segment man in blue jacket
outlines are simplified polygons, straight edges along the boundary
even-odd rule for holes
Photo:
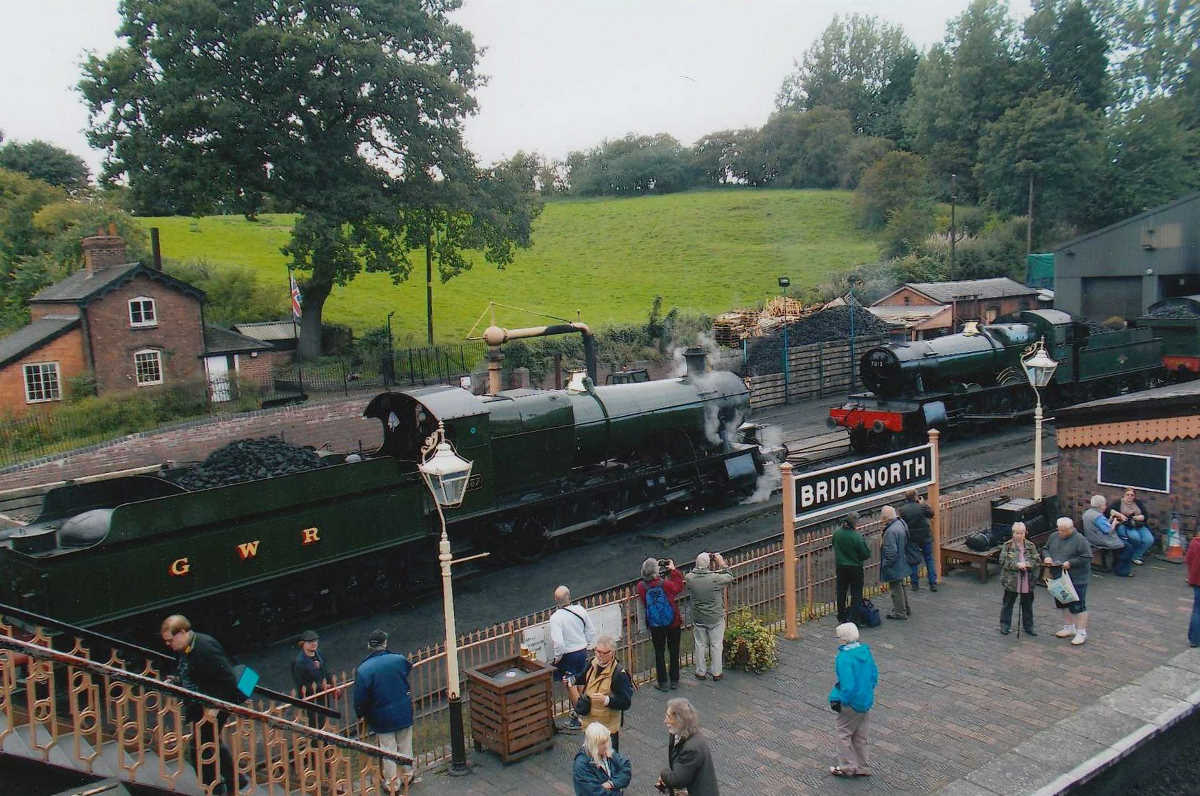
[[[384,750],[413,758],[412,730],[413,712],[411,694],[408,678],[412,666],[405,656],[387,650],[388,634],[378,628],[369,635],[368,642],[369,655],[356,668],[353,699],[356,715],[364,719],[377,737],[378,745]],[[400,783],[397,777],[397,763],[386,758],[382,763],[385,792],[399,792]],[[405,779],[412,779],[412,764],[403,766]]]
[[[859,631],[854,623],[842,623],[835,631],[840,643],[835,663],[837,680],[829,695],[830,708],[837,713],[837,726],[839,757],[838,764],[830,768],[830,774],[840,777],[870,776],[867,742],[868,711],[873,707],[874,690],[878,680],[878,670],[868,647],[859,641]]]

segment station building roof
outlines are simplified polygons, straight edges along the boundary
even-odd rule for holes
[[[1096,400],[1060,409],[1055,412],[1058,446],[1064,448],[1200,437],[1200,379]]]

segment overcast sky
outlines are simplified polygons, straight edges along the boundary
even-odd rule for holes
[[[866,13],[900,24],[921,49],[943,38],[947,20],[961,13],[970,0],[580,0],[466,0],[457,18],[486,50],[480,66],[490,83],[478,91],[479,114],[468,121],[468,141],[483,162],[489,163],[523,149],[556,158],[630,132],[649,134],[667,132],[688,146],[705,133],[723,129],[762,126],[772,110],[776,91],[793,64],[836,14]],[[79,63],[85,50],[107,53],[116,46],[117,0],[0,0],[6,23],[0,31],[0,128],[9,140],[45,139],[83,157],[96,170],[102,155],[88,148],[82,132],[87,113],[73,87],[80,77]],[[1029,14],[1029,0],[1010,0],[1015,18]]]

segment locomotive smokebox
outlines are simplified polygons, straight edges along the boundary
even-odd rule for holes
[[[685,375],[689,380],[697,378],[701,376],[707,372],[707,361],[705,349],[698,347],[691,347],[685,350],[684,355],[686,366],[686,371]]]

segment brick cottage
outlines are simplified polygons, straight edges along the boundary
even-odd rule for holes
[[[0,412],[19,416],[40,405],[53,406],[65,399],[70,380],[91,374],[99,395],[191,385],[202,390],[207,377],[211,398],[218,401],[230,398],[230,377],[240,371],[240,355],[253,359],[269,347],[260,342],[204,323],[204,292],[153,267],[127,262],[125,242],[117,235],[98,235],[82,240],[84,268],[35,294],[29,304],[31,323],[0,341]]]

